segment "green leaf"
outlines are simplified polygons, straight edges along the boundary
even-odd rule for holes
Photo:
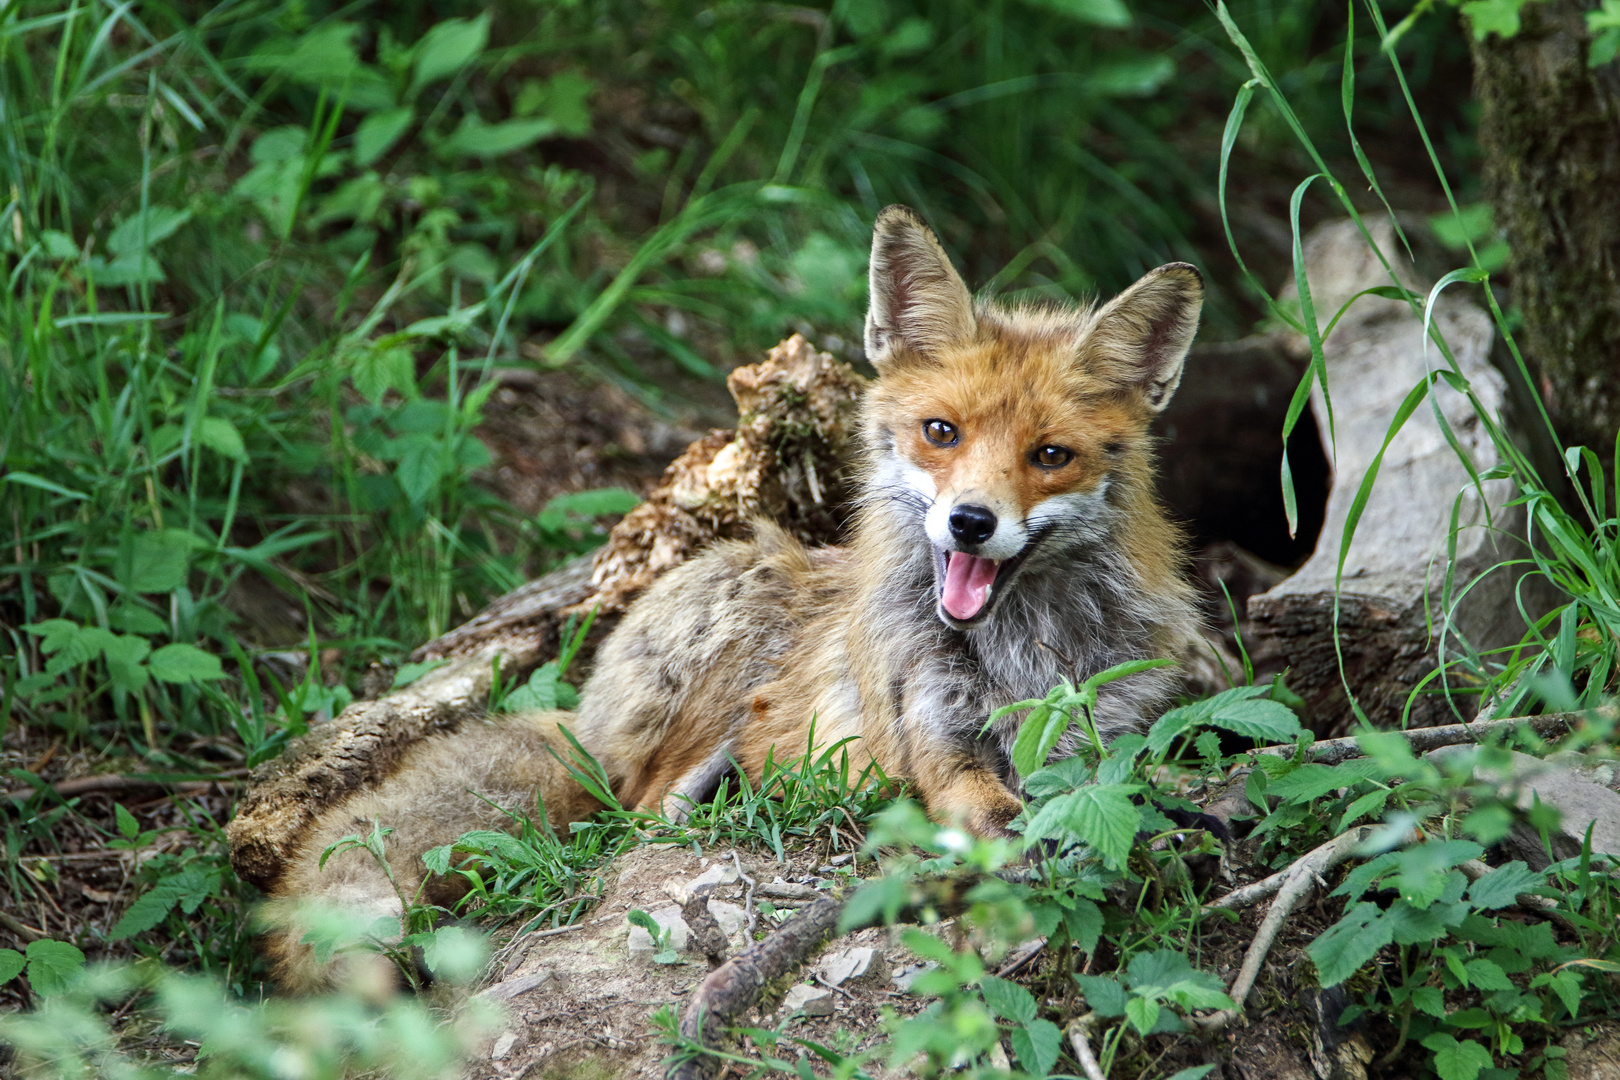
[[[1357,798],[1349,805],[1335,827],[1335,832],[1340,832],[1364,816],[1376,816],[1382,814],[1390,794],[1387,789],[1376,789]]]
[[[1284,776],[1272,779],[1266,790],[1267,796],[1281,799],[1286,802],[1308,802],[1337,789],[1348,787],[1381,773],[1378,764],[1365,758],[1349,760],[1335,767],[1316,763],[1306,763]]]
[[[451,983],[465,983],[483,972],[489,956],[487,942],[483,935],[464,927],[451,925],[440,928],[425,936],[427,940],[422,943],[424,965],[437,977]]]
[[[109,612],[109,623],[114,629],[147,637],[164,633],[168,627],[164,620],[152,612],[127,601]]]
[[[86,958],[80,950],[69,943],[47,939],[33,941],[26,947],[27,969],[27,980],[32,991],[42,996],[54,995],[71,987],[81,975]]]
[[[520,150],[556,132],[556,123],[548,118],[528,120],[508,120],[489,125],[474,115],[467,115],[451,136],[440,145],[443,151],[454,156],[489,158]]]
[[[1131,25],[1131,13],[1122,0],[1025,0],[1032,6],[1044,8],[1083,23],[1110,28],[1122,28]]]
[[[158,205],[154,205],[125,219],[107,236],[106,247],[116,256],[137,255],[172,235],[190,219],[192,212]]]
[[[23,954],[9,948],[0,948],[0,986],[17,976],[23,969],[25,962]]]
[[[115,804],[115,812],[116,826],[121,835],[127,840],[133,840],[139,833],[139,824],[133,815],[120,804]]]
[[[1501,967],[1493,961],[1483,958],[1475,958],[1465,962],[1464,967],[1467,973],[1468,983],[1475,988],[1487,991],[1493,991],[1513,989],[1513,984]]]
[[[603,515],[626,514],[640,504],[640,497],[624,488],[610,487],[563,494],[552,498],[536,517],[536,524],[545,531],[556,532],[566,527],[572,520],[586,522]]]
[[[1037,1078],[1048,1076],[1057,1060],[1062,1042],[1061,1032],[1056,1025],[1046,1019],[1033,1019],[1024,1026],[1011,1032],[1010,1041],[1020,1064],[1026,1073]]]
[[[448,19],[438,23],[424,35],[416,47],[416,63],[410,90],[412,96],[427,85],[452,75],[477,58],[487,45],[491,15],[487,11],[474,19]]]
[[[1223,705],[1208,719],[1210,724],[1250,738],[1278,743],[1287,743],[1296,738],[1302,729],[1295,714],[1284,705],[1271,700],[1249,699]]]
[[[389,150],[409,128],[414,119],[414,109],[408,105],[372,113],[363,119],[356,130],[354,149],[355,164],[362,169],[369,166]]]
[[[1114,97],[1132,97],[1147,96],[1156,92],[1174,76],[1176,69],[1174,60],[1160,53],[1100,65],[1087,76],[1086,88],[1100,95]]]
[[[1458,1041],[1451,1035],[1441,1032],[1436,1032],[1424,1038],[1421,1045],[1435,1052],[1435,1068],[1441,1080],[1477,1080],[1481,1072],[1492,1065],[1491,1055],[1482,1045],[1473,1040]]]
[[[223,457],[240,462],[246,462],[248,457],[242,437],[232,421],[219,417],[207,416],[200,420],[195,430],[195,437],[200,444]]]
[[[1527,0],[1471,0],[1461,6],[1461,13],[1470,20],[1475,41],[1483,41],[1490,33],[1495,33],[1506,39],[1516,36],[1520,29],[1520,10]]]
[[[1545,873],[1528,870],[1527,865],[1521,861],[1514,861],[1495,869],[1475,881],[1468,890],[1468,899],[1473,906],[1487,910],[1511,906],[1516,903],[1519,895],[1533,892],[1545,882]]]
[[[981,989],[986,1003],[995,1015],[1012,1023],[1027,1024],[1035,1018],[1037,1011],[1037,1003],[1029,991],[1015,983],[993,976],[985,976],[981,983]]]
[[[400,689],[408,686],[432,671],[449,663],[446,659],[435,659],[421,662],[403,664],[396,672],[392,685],[392,689]]]
[[[1161,1007],[1157,1001],[1141,996],[1132,996],[1125,1002],[1125,1014],[1128,1021],[1143,1035],[1150,1034],[1158,1021]]]
[[[188,684],[226,678],[219,659],[197,647],[183,643],[175,643],[162,647],[154,652],[147,663],[152,676],[162,681],[177,684]]]
[[[1052,708],[1043,703],[1032,710],[1021,725],[1011,755],[1014,767],[1019,776],[1028,776],[1044,765],[1049,756],[1071,724],[1070,714],[1066,711]]]
[[[1095,950],[1103,928],[1103,920],[1100,908],[1090,900],[1076,897],[1073,909],[1064,910],[1064,924],[1076,946],[1083,952],[1090,953]]]
[[[1105,1018],[1124,1016],[1127,996],[1125,989],[1116,979],[1105,976],[1074,975],[1074,979],[1081,989],[1091,1010]]]
[[[1430,987],[1426,986],[1413,988],[1411,995],[1411,1001],[1417,1010],[1431,1016],[1442,1017],[1446,1014],[1443,993],[1438,987]]]
[[[194,544],[192,534],[181,530],[163,529],[136,533],[130,543],[126,559],[120,559],[119,581],[125,588],[138,593],[160,593],[169,592],[185,584],[188,576],[189,561]]]
[[[1077,838],[1094,849],[1109,867],[1117,869],[1124,866],[1137,831],[1140,813],[1130,797],[1135,788],[1122,784],[1106,785],[1092,784],[1068,794],[1055,797],[1043,807],[1029,825],[1027,836],[1030,841],[1046,838],[1063,840]]]
[[[396,346],[387,348],[377,347],[364,348],[353,355],[350,377],[356,390],[371,403],[377,404],[390,389],[409,395],[416,390],[414,359],[413,354],[406,348]]]
[[[1380,949],[1392,941],[1393,927],[1374,903],[1361,902],[1348,909],[1342,918],[1308,946],[1307,953],[1317,969],[1322,987],[1336,985],[1348,978],[1374,957]]]

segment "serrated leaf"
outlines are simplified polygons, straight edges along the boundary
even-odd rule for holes
[[[127,840],[133,840],[139,833],[139,823],[132,814],[120,804],[115,804],[115,814],[116,826],[120,834]]]
[[[1374,903],[1361,902],[1348,909],[1342,918],[1308,946],[1307,953],[1318,970],[1321,986],[1328,987],[1336,985],[1352,975],[1375,956],[1380,949],[1392,941],[1393,927]]]
[[[162,681],[181,685],[226,678],[218,658],[194,646],[183,643],[174,643],[154,651],[148,661],[148,667],[154,677]]]
[[[1288,802],[1308,802],[1335,790],[1348,787],[1379,774],[1378,763],[1360,757],[1332,767],[1317,763],[1306,763],[1284,776],[1272,779],[1267,789],[1267,795]]]
[[[1302,729],[1293,711],[1278,702],[1258,699],[1248,699],[1227,704],[1213,712],[1207,723],[1246,737],[1278,743],[1287,743],[1296,738]]]
[[[195,437],[201,445],[225,458],[246,463],[248,457],[241,434],[232,422],[222,417],[206,416],[199,421],[195,430]]]
[[[981,990],[986,1003],[995,1015],[1010,1022],[1027,1024],[1036,1017],[1037,1003],[1029,991],[1013,982],[993,976],[985,976],[981,983]]]
[[[1110,785],[1092,784],[1068,794],[1055,797],[1040,810],[1030,824],[1027,835],[1030,840],[1045,838],[1067,839],[1076,838],[1093,848],[1109,867],[1117,869],[1124,865],[1137,831],[1140,813],[1130,796],[1134,788],[1121,784]]]
[[[1158,1002],[1147,997],[1133,996],[1125,1002],[1125,1014],[1128,1021],[1143,1035],[1151,1033],[1159,1019],[1161,1008]]]
[[[109,934],[110,940],[122,940],[154,928],[162,923],[178,904],[187,890],[170,879],[163,879],[140,897],[128,908]]]
[[[165,529],[137,533],[130,542],[126,564],[120,568],[119,581],[126,588],[137,593],[165,593],[184,585],[187,579],[190,556],[194,545],[192,535],[181,530]]]
[[[1067,712],[1054,709],[1044,703],[1032,709],[1021,725],[1011,754],[1014,767],[1020,777],[1031,775],[1045,764],[1048,756],[1070,726],[1071,718]]]
[[[68,943],[49,939],[31,942],[26,948],[27,970],[26,977],[32,992],[44,996],[54,995],[71,987],[81,975],[86,958],[79,949]]]
[[[1445,1009],[1443,993],[1438,987],[1414,987],[1411,996],[1411,1001],[1417,1010],[1431,1016],[1442,1018],[1445,1014]]]
[[[1104,1018],[1123,1017],[1127,998],[1126,991],[1118,981],[1106,976],[1074,975],[1075,982],[1079,985],[1089,1007],[1100,1016]]]
[[[1025,1072],[1036,1078],[1047,1077],[1057,1060],[1062,1042],[1061,1032],[1055,1024],[1044,1019],[1035,1019],[1026,1023],[1025,1027],[1012,1031],[1010,1041],[1019,1062]]]
[[[149,637],[163,633],[167,628],[167,624],[154,613],[130,603],[126,603],[109,611],[109,624],[117,630]]]
[[[26,962],[22,953],[10,948],[0,948],[0,986],[16,977],[23,969]]]
[[[1481,1072],[1492,1065],[1491,1055],[1485,1047],[1473,1040],[1459,1041],[1444,1032],[1436,1032],[1424,1038],[1421,1045],[1435,1052],[1435,1068],[1441,1080],[1477,1080]]]
[[[1545,874],[1529,870],[1523,861],[1514,861],[1495,869],[1480,878],[1471,885],[1467,893],[1470,903],[1475,907],[1488,910],[1510,906],[1516,903],[1519,895],[1533,892],[1545,882]]]
[[[415,390],[414,357],[408,349],[396,346],[388,348],[372,347],[354,353],[350,375],[356,390],[373,404],[379,402],[390,389],[404,393]]]
[[[1090,953],[1095,950],[1103,928],[1103,920],[1100,908],[1092,901],[1082,898],[1076,898],[1072,909],[1065,910],[1063,917],[1065,927],[1077,947],[1083,952]]]
[[[1464,967],[1470,985],[1481,990],[1492,991],[1513,989],[1513,984],[1506,974],[1498,964],[1486,958],[1475,958],[1465,962]]]
[[[1363,817],[1382,815],[1390,793],[1387,789],[1378,789],[1364,794],[1353,801],[1346,809],[1335,828],[1340,832]]]

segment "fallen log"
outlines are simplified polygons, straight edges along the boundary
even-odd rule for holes
[[[694,443],[667,469],[661,486],[617,525],[593,559],[578,559],[500,598],[473,619],[414,651],[411,660],[444,662],[411,684],[374,700],[354,702],[337,717],[292,743],[281,756],[258,767],[227,831],[233,865],[243,879],[270,889],[311,821],[329,803],[387,776],[410,745],[432,734],[449,731],[487,706],[496,666],[507,685],[558,653],[566,621],[597,610],[591,637],[577,662],[583,667],[630,600],[653,579],[717,539],[745,536],[752,517],[768,515],[808,544],[835,542],[850,512],[851,475],[857,399],[864,379],[796,334],[771,350],[764,362],[735,370],[727,381],[741,417],[737,431],[716,431]]]
[[[1523,557],[1523,521],[1509,480],[1486,480],[1476,485],[1442,429],[1437,412],[1480,474],[1500,463],[1501,455],[1467,397],[1440,381],[1385,449],[1385,435],[1406,393],[1447,362],[1427,337],[1423,322],[1404,301],[1364,295],[1350,306],[1323,343],[1332,416],[1320,386],[1314,387],[1311,405],[1320,431],[1333,434],[1327,450],[1334,472],[1323,529],[1313,555],[1294,575],[1249,602],[1247,633],[1257,652],[1281,654],[1291,666],[1289,685],[1307,701],[1316,733],[1327,736],[1349,730],[1355,714],[1346,687],[1375,725],[1398,726],[1410,706],[1409,726],[1429,726],[1454,716],[1453,702],[1439,692],[1411,697],[1443,657],[1455,657],[1461,639],[1478,651],[1515,643],[1525,628],[1515,600],[1518,571],[1497,568],[1505,560]],[[1357,292],[1391,282],[1353,222],[1322,225],[1305,242],[1305,268],[1318,320],[1325,325]],[[1486,414],[1499,419],[1506,394],[1505,379],[1489,362],[1494,330],[1487,314],[1455,289],[1439,296],[1431,317]],[[1341,542],[1364,476],[1382,454],[1382,466],[1340,571]],[[1371,235],[1396,264],[1406,288],[1425,294],[1429,285],[1408,272],[1388,222],[1370,225]],[[1455,502],[1458,524],[1447,609],[1448,535]],[[1302,336],[1292,346],[1308,356]]]

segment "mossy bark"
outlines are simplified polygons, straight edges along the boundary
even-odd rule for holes
[[[1512,249],[1513,301],[1524,313],[1522,341],[1538,371],[1540,392],[1566,445],[1582,443],[1611,461],[1620,413],[1620,61],[1589,69],[1585,12],[1597,8],[1596,0],[1549,0],[1523,6],[1521,32],[1508,40],[1494,34],[1474,46],[1476,94],[1482,105],[1479,135],[1485,154],[1485,188]]]

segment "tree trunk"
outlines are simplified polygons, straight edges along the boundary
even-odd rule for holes
[[[1507,40],[1495,34],[1474,45],[1476,95],[1483,106],[1478,136],[1485,151],[1485,187],[1512,250],[1512,297],[1525,318],[1521,340],[1539,371],[1542,396],[1566,445],[1585,444],[1611,464],[1616,430],[1620,425],[1620,61],[1589,69],[1585,13],[1598,7],[1596,0],[1548,0],[1523,6],[1521,32]]]

